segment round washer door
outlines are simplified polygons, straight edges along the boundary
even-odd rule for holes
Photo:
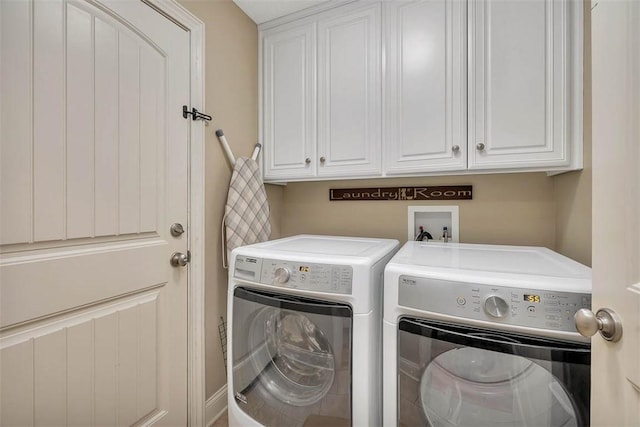
[[[318,402],[327,394],[333,383],[335,372],[335,359],[333,349],[323,330],[304,313],[271,307],[265,307],[252,321],[249,346],[264,354],[269,362],[266,367],[260,366],[255,367],[262,371],[258,378],[270,395],[282,402],[296,406],[307,406]]]
[[[427,419],[432,426],[515,426],[519,425],[578,426],[577,417],[571,399],[562,384],[546,369],[524,357],[470,347],[451,349],[439,355],[424,369],[420,384],[420,400]]]

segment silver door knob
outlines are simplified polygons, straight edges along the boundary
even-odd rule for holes
[[[476,146],[477,150],[482,151],[486,148],[484,143],[480,142],[479,144],[478,142]]]
[[[324,155],[323,157],[320,157],[320,162],[323,163],[324,163],[326,159],[325,159]]]
[[[577,311],[574,316],[575,325],[578,332],[585,337],[592,337],[596,332],[600,332],[601,336],[608,341],[617,342],[622,337],[622,323],[620,318],[613,310],[606,308],[598,310],[595,314],[590,310],[584,308]]]
[[[172,236],[177,237],[183,234],[185,230],[181,223],[175,223],[171,225],[170,230]]]
[[[190,261],[190,258],[189,253],[185,254],[180,252],[174,252],[170,258],[170,262],[173,267],[183,267],[187,265]]]
[[[452,148],[452,150],[454,153],[459,151],[460,150],[460,146],[458,145],[453,145]]]
[[[311,163],[311,159],[310,158],[306,158],[305,161],[306,164],[310,164]]]

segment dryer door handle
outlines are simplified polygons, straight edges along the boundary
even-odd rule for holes
[[[399,326],[400,330],[420,335],[429,338],[454,344],[460,347],[470,347],[507,354],[511,354],[539,360],[562,360],[573,363],[590,364],[590,347],[589,343],[566,342],[537,337],[531,337],[469,327],[462,325],[446,324],[425,320],[401,319]]]
[[[234,297],[264,305],[278,308],[307,313],[349,318],[353,317],[352,309],[347,305],[325,301],[321,301],[289,294],[288,295],[240,287],[234,288]]]

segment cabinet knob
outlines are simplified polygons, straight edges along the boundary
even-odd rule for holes
[[[311,163],[311,159],[307,157],[305,160],[306,165],[307,164],[310,164]]]
[[[326,159],[325,159],[324,155],[323,157],[320,157],[320,162],[323,163],[324,163]]]
[[[460,146],[458,145],[453,145],[452,148],[452,150],[454,153],[459,151],[460,150]]]
[[[482,151],[485,149],[485,144],[481,142],[479,144],[478,142],[476,146],[477,150]]]

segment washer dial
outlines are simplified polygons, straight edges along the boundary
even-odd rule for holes
[[[289,280],[291,276],[291,272],[288,268],[284,267],[279,267],[275,270],[274,275],[274,281],[273,279],[274,284],[283,284],[289,281]]]
[[[495,318],[502,318],[508,315],[509,311],[509,305],[502,297],[495,295],[491,295],[485,299],[484,305],[484,309],[486,313]]]

